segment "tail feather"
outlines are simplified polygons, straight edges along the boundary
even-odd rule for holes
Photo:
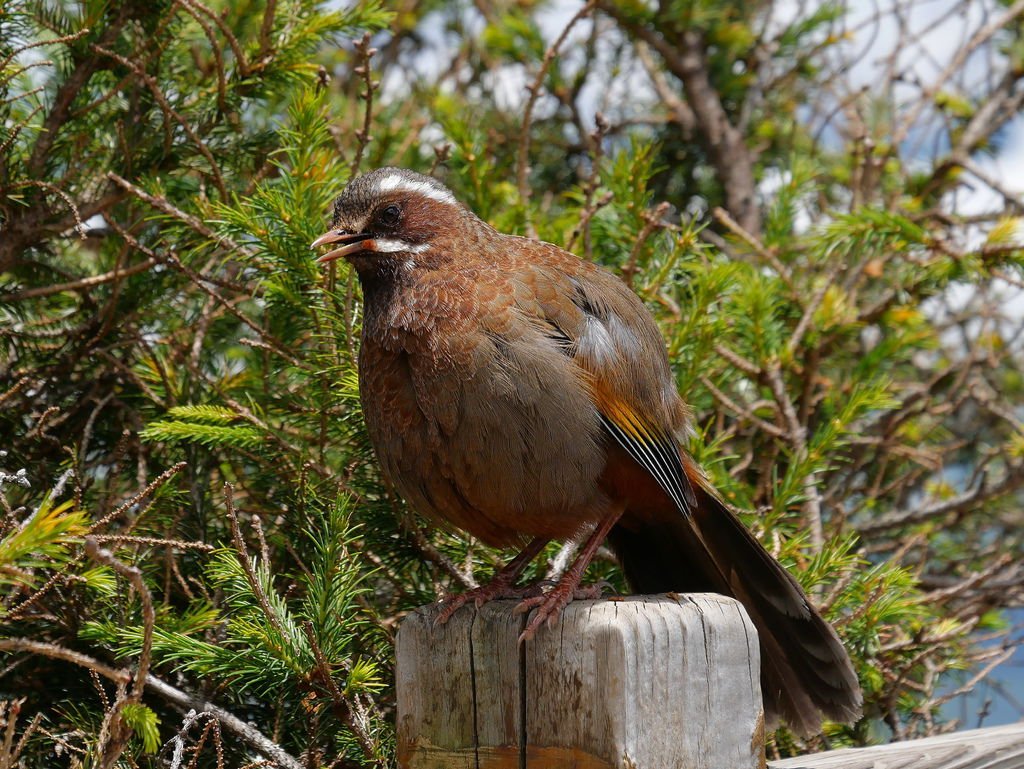
[[[627,578],[638,592],[718,592],[740,600],[758,630],[762,660],[762,689],[768,722],[773,725],[782,719],[797,733],[806,736],[820,732],[822,717],[839,722],[849,722],[860,716],[862,697],[853,665],[834,630],[809,603],[799,584],[763,547],[735,515],[704,484],[693,483],[697,503],[688,517],[675,510],[652,523],[648,516],[627,516],[612,531],[608,540],[619,557]]]

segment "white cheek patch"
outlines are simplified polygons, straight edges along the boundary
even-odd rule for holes
[[[430,248],[429,244],[411,244],[398,239],[372,238],[375,247],[373,250],[380,253],[397,253],[402,252],[416,254],[422,253],[426,251]]]
[[[394,191],[400,191],[418,194],[436,201],[454,206],[458,204],[456,198],[448,190],[424,181],[418,181],[410,179],[398,174],[390,174],[380,179],[377,183],[376,188],[378,193]]]

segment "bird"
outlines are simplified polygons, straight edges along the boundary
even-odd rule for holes
[[[523,639],[552,623],[573,597],[595,595],[580,585],[586,568],[605,540],[615,554],[631,588],[639,593],[713,592],[733,597],[742,604],[758,630],[766,720],[772,727],[783,721],[800,736],[819,734],[823,719],[849,724],[861,715],[862,695],[851,660],[834,629],[813,606],[798,583],[722,501],[684,446],[691,414],[678,392],[661,331],[641,299],[615,273],[549,243],[499,232],[479,218],[440,181],[405,169],[385,166],[351,179],[334,202],[331,226],[310,248],[332,247],[317,259],[322,266],[343,258],[355,269],[363,293],[363,313],[358,364],[360,399],[366,428],[384,477],[416,511],[441,526],[459,529],[491,546],[522,549],[488,584],[446,599],[442,620],[464,604],[514,596],[530,614]],[[579,555],[549,590],[516,584],[529,564],[552,540],[580,541]]]

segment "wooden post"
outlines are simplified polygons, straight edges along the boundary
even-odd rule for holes
[[[403,769],[754,769],[764,766],[764,727],[756,632],[739,603],[713,593],[572,602],[552,628],[543,628],[531,642],[517,643],[527,617],[514,614],[515,601],[492,602],[479,609],[464,607],[444,626],[434,626],[437,606],[421,607],[403,620],[397,638],[398,762]]]

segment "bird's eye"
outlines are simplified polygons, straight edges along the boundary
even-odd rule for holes
[[[380,210],[377,215],[377,220],[380,225],[387,228],[392,228],[398,225],[401,219],[402,213],[401,208],[395,204],[389,204]]]

